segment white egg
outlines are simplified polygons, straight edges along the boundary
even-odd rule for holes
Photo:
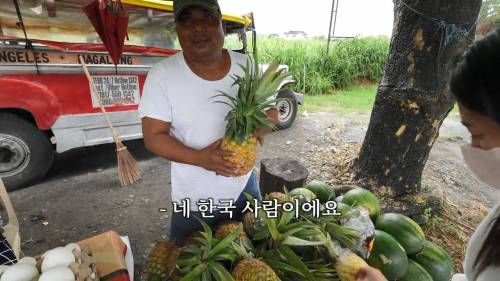
[[[74,249],[77,249],[78,251],[82,251],[81,250],[80,246],[76,243],[70,243],[66,245],[65,248],[69,249],[72,253]]]
[[[42,273],[49,269],[60,266],[65,266],[66,268],[70,264],[74,262],[75,262],[75,257],[72,252],[68,249],[64,247],[58,247],[44,253],[43,258],[42,266],[41,267]]]
[[[0,277],[10,266],[8,265],[0,265]]]
[[[59,267],[52,268],[47,270],[48,271],[43,272],[38,281],[75,281],[75,276],[73,272],[67,267],[63,266],[59,266]]]
[[[35,279],[38,275],[38,271],[36,267],[30,264],[19,263],[8,267],[10,268],[8,268],[2,275],[0,281],[31,281]]]
[[[31,257],[25,257],[21,259],[18,262],[18,263],[31,264],[36,266],[37,262],[35,258]]]

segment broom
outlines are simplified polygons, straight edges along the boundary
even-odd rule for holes
[[[93,80],[90,75],[86,65],[82,57],[78,57],[83,68],[89,82],[91,86],[91,92],[93,92],[97,99],[101,110],[112,133],[116,146],[117,157],[118,165],[118,174],[120,182],[122,187],[136,182],[142,178],[143,171],[140,167],[137,162],[130,153],[124,145],[116,131],[112,125],[111,121],[104,107]]]

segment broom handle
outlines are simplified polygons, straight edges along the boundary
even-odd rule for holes
[[[108,114],[105,109],[103,105],[102,100],[98,93],[97,89],[93,80],[91,77],[86,65],[82,57],[80,56],[79,55],[79,59],[82,66],[89,82],[91,86],[92,87],[91,92],[93,92],[97,99],[101,110],[105,118],[109,128],[110,128],[113,135],[114,140],[117,142],[121,142],[117,133],[112,124]]]

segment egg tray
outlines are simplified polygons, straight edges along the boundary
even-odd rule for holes
[[[72,270],[75,275],[75,281],[100,281],[97,270],[96,265],[96,259],[92,255],[90,248],[86,245],[82,245],[78,244],[80,247],[81,251],[73,250],[73,253],[75,257],[75,263],[70,264],[68,267]],[[37,262],[36,266],[40,274],[43,271],[41,271],[43,260],[43,256],[39,255],[34,257]]]

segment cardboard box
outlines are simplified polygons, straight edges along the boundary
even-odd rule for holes
[[[96,264],[98,275],[101,281],[131,281],[131,278],[127,269],[125,258],[127,251],[127,246],[116,232],[112,231],[109,231],[79,242],[77,243],[89,246],[93,256],[96,260]],[[133,277],[133,272],[131,274]]]

